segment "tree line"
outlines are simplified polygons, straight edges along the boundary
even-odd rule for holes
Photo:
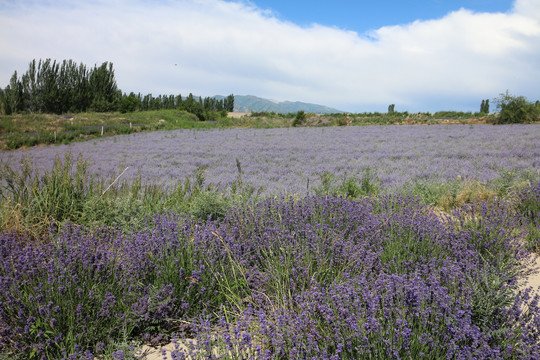
[[[49,59],[37,61],[34,59],[25,73],[19,77],[16,70],[12,76],[9,83],[4,89],[0,88],[0,114],[29,113],[52,113],[61,114],[71,112],[85,112],[90,111],[103,112],[118,111],[125,112],[168,109],[175,109],[187,111],[194,114],[201,120],[209,120],[215,118],[222,111],[232,112],[234,108],[234,95],[232,94],[223,99],[195,97],[190,93],[185,99],[180,95],[160,95],[155,97],[151,94],[144,95],[131,93],[128,95],[119,89],[116,82],[112,63],[105,62],[100,66],[88,67],[82,63],[78,64],[72,60],[64,60],[60,62]]]

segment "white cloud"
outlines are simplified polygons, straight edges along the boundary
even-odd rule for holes
[[[536,0],[517,0],[513,10],[507,13],[476,13],[463,9],[451,13],[440,19],[382,28],[366,35],[317,25],[305,27],[282,21],[248,3],[225,2],[220,0],[164,0],[159,2],[116,0],[90,3],[82,1],[50,4],[44,1],[0,2],[0,84],[6,85],[14,69],[25,72],[28,62],[35,58],[72,59],[89,65],[109,61],[114,63],[118,85],[125,91],[211,95],[218,94],[252,94],[269,98],[314,102],[352,111],[384,110],[387,104],[396,103],[396,109],[414,111],[445,109],[476,110],[481,99],[494,97],[506,90],[533,98],[540,93],[540,6]]]

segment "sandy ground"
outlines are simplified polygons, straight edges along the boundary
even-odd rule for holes
[[[540,296],[540,256],[537,255],[535,261],[530,267],[531,270],[536,270],[535,272],[528,276],[527,277],[524,283],[526,286],[530,286],[537,290],[536,291]]]
[[[150,360],[172,360],[171,352],[175,350],[175,344],[171,344],[158,348],[154,348],[147,346],[143,346],[140,353],[141,359]]]
[[[234,112],[230,112],[229,114],[228,112],[228,117],[235,118],[241,118],[245,116],[248,116],[252,113],[246,113]]]

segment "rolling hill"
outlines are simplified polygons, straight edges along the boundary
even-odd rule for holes
[[[262,98],[251,95],[234,95],[234,108],[235,112],[261,112],[290,113],[294,113],[302,110],[306,112],[322,114],[335,113],[342,113],[342,111],[322,105],[300,102],[284,101],[280,102]],[[218,99],[223,99],[223,96],[213,96]]]

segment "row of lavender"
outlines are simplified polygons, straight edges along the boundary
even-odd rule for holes
[[[463,207],[447,218],[433,214],[416,199],[385,196],[357,201],[337,197],[319,197],[268,199],[252,206],[238,205],[221,221],[195,221],[172,214],[157,216],[138,234],[108,229],[90,233],[75,225],[58,234],[51,230],[49,241],[36,243],[5,232],[0,237],[0,354],[41,359],[91,359],[104,353],[119,359],[127,358],[129,350],[117,348],[133,338],[157,343],[172,333],[179,346],[173,358],[292,359],[356,359],[361,358],[540,359],[540,310],[537,297],[531,298],[531,289],[520,288],[520,280],[528,255],[522,246],[520,229],[524,217],[507,203],[480,203]],[[521,196],[538,200],[540,185],[522,190]]]
[[[486,182],[498,177],[502,171],[527,171],[533,177],[539,178],[540,140],[540,125],[513,125],[497,126],[485,125],[463,126],[382,126],[310,128],[198,130],[181,130],[127,135],[68,145],[0,153],[0,160],[6,163],[17,164],[24,155],[30,155],[39,169],[50,169],[57,153],[63,158],[64,153],[82,154],[91,164],[91,172],[105,177],[120,173],[127,167],[122,179],[133,179],[140,174],[144,182],[176,183],[203,167],[208,181],[226,188],[237,179],[236,158],[241,165],[244,181],[258,188],[264,187],[266,194],[289,193],[305,194],[309,192],[308,185],[312,188],[319,185],[321,174],[328,172],[336,176],[358,176],[369,167],[385,189],[398,189],[413,179],[424,181],[452,181],[458,178]]]

